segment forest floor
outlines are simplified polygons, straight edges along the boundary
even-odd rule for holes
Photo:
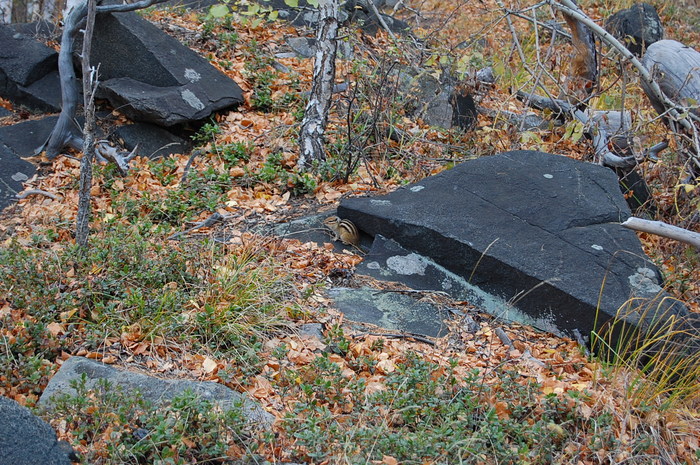
[[[408,37],[370,36],[352,28],[341,29],[342,38],[354,48],[354,59],[338,61],[337,82],[352,82],[351,90],[335,95],[328,131],[329,158],[310,173],[296,172],[297,140],[304,104],[301,94],[310,88],[313,59],[273,58],[288,37],[314,35],[246,6],[217,19],[201,12],[151,8],[143,15],[209,59],[244,89],[246,102],[240,109],[215,116],[192,137],[200,151],[183,180],[189,155],[134,160],[128,176],[122,178],[108,164],[96,167],[90,245],[86,252],[76,248],[73,237],[79,174],[79,153],[43,161],[47,168],[26,186],[55,194],[57,199],[34,195],[1,212],[0,228],[0,394],[32,407],[63,360],[78,355],[163,376],[215,381],[249,395],[277,418],[271,430],[260,431],[187,397],[162,414],[148,416],[139,400],[107,390],[64,399],[55,413],[46,416],[62,438],[72,443],[87,463],[235,463],[286,462],[343,463],[560,463],[565,464],[700,463],[700,425],[698,376],[671,381],[657,370],[641,373],[634,358],[603,364],[574,341],[495,319],[471,304],[428,293],[420,296],[436,305],[459,309],[479,326],[469,332],[460,318],[453,321],[449,335],[432,343],[382,336],[348,323],[324,294],[335,278],[350,286],[388,286],[352,275],[362,255],[335,252],[331,246],[257,234],[258,228],[319,211],[331,211],[342,197],[381,194],[447,169],[458,162],[509,150],[533,149],[593,162],[592,148],[575,122],[527,133],[481,114],[475,131],[435,129],[408,116],[392,82],[391,67],[409,62],[438,75],[448,69],[465,77],[485,66],[493,66],[497,84],[481,94],[479,105],[494,111],[528,112],[514,96],[516,89],[531,90],[539,68],[558,78],[564,74],[570,46],[535,35],[533,22],[512,16],[517,46],[498,1],[413,1],[396,15],[409,22],[423,47],[417,51]],[[638,86],[634,71],[607,50],[602,50],[600,93],[589,105],[605,111],[625,105],[634,115],[635,143],[644,148],[666,139],[671,146],[656,163],[644,162],[640,168],[654,195],[653,218],[700,232],[700,186],[684,179],[682,144],[662,124]],[[664,275],[668,294],[700,312],[700,256],[689,246],[640,232],[642,246]],[[668,37],[700,49],[700,12],[669,1],[657,6]],[[587,0],[580,5],[596,21],[632,2]],[[216,212],[226,217],[224,223],[168,239]],[[300,325],[322,323],[323,339],[299,336]],[[388,127],[408,136],[397,141],[384,136]],[[537,20],[552,19],[548,8],[541,7]],[[225,244],[210,240],[224,231],[229,239]],[[504,345],[503,331],[513,344]]]

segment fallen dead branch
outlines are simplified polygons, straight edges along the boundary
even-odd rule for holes
[[[689,244],[700,250],[700,234],[689,230],[678,227],[659,221],[647,220],[635,217],[631,217],[624,221],[621,225],[629,229],[653,234],[672,239]]]
[[[16,198],[20,200],[32,195],[40,195],[56,200],[58,199],[58,196],[49,192],[39,189],[32,189],[23,192],[16,195]]]
[[[195,230],[205,227],[210,227],[219,222],[224,220],[225,216],[217,212],[215,212],[204,220],[195,224],[195,225],[186,230],[175,233],[168,237],[167,240],[179,240],[178,238],[183,235],[185,235]]]

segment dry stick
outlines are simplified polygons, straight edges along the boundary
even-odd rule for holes
[[[503,329],[500,327],[496,327],[494,331],[503,344],[510,348],[511,350],[516,348],[515,347],[510,339]]]
[[[184,231],[177,232],[168,237],[167,240],[177,240],[179,236],[187,234],[195,230],[200,228],[213,226],[216,223],[225,219],[225,217],[218,212],[214,212],[214,213],[204,220],[196,224],[190,228]]]
[[[627,228],[638,231],[645,232],[669,238],[689,244],[700,250],[700,234],[695,232],[658,221],[647,220],[634,217],[630,217],[620,225]]]
[[[365,334],[367,335],[374,336],[391,338],[396,339],[413,339],[416,341],[431,345],[432,346],[436,346],[435,342],[425,337],[408,333],[409,334],[389,333],[383,333],[369,332]]]
[[[185,184],[190,169],[193,162],[195,158],[201,154],[202,154],[202,151],[198,149],[195,149],[192,153],[187,162],[183,171],[183,174],[180,181],[181,184]]]
[[[81,60],[83,77],[82,82],[84,97],[85,124],[83,131],[83,154],[80,167],[80,180],[78,206],[75,235],[77,244],[83,249],[87,247],[89,236],[89,224],[91,209],[91,196],[93,160],[95,156],[95,103],[94,98],[98,82],[98,67],[91,67],[90,59],[96,13],[96,0],[87,0],[86,26],[84,32]]]
[[[21,200],[31,195],[42,195],[50,198],[54,200],[58,199],[58,196],[55,195],[46,191],[38,189],[31,189],[33,190],[28,190],[18,194],[16,194],[16,198]]]
[[[503,10],[510,31],[513,38],[514,45],[522,62],[523,66],[532,77],[536,79],[534,90],[538,85],[538,79],[534,71],[530,68],[517,35],[517,32],[510,17],[510,10],[506,8],[501,0],[496,0],[497,5]],[[559,81],[540,64],[540,68],[543,73],[554,82]],[[554,98],[544,86],[541,86],[542,91],[550,98]]]
[[[378,294],[390,292],[395,293],[399,293],[412,294],[412,293],[419,294],[433,294],[442,295],[446,297],[450,297],[448,293],[443,291],[434,290],[428,289],[423,290],[411,289],[403,289],[395,290],[387,289],[378,290],[373,292],[373,294]]]

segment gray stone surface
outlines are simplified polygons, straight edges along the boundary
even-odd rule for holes
[[[55,70],[48,73],[43,77],[27,86],[19,86],[17,91],[19,96],[18,103],[36,112],[55,113],[60,112],[62,103],[59,70]]]
[[[346,318],[353,321],[373,324],[391,331],[398,331],[418,335],[432,337],[439,337],[447,334],[448,329],[442,320],[449,316],[446,312],[442,312],[436,307],[428,303],[419,301],[419,297],[398,293],[365,288],[363,289],[335,288],[328,291],[339,310],[343,312]]]
[[[57,52],[31,37],[17,31],[8,25],[0,25],[0,80],[0,96],[34,111],[54,111],[54,107],[48,102],[51,101],[50,91],[57,92],[60,98],[60,87],[55,88],[55,81],[45,77],[51,73],[57,70]]]
[[[14,154],[20,157],[29,157],[34,156],[37,149],[46,141],[58,118],[57,116],[49,116],[41,119],[21,122],[13,125],[0,127],[0,144],[11,150]],[[76,132],[81,131],[76,126]]]
[[[605,23],[606,29],[626,45],[629,50],[637,56],[641,56],[646,48],[653,43],[663,39],[664,29],[660,19],[656,10],[653,6],[647,3],[636,3],[629,8],[618,11],[607,19]]]
[[[56,51],[29,37],[16,31],[8,25],[0,25],[0,43],[4,44],[0,50],[0,70],[5,76],[17,85],[26,86],[38,80],[51,71],[57,69],[58,55]]]
[[[43,43],[49,40],[55,40],[60,41],[61,37],[61,30],[60,26],[51,21],[45,20],[39,20],[39,21],[28,23],[12,23],[8,25],[11,28],[16,32],[35,39]]]
[[[12,114],[12,112],[8,110],[3,107],[0,107],[0,118],[2,118],[13,115]]]
[[[16,194],[23,190],[23,182],[35,175],[36,169],[33,164],[22,159],[6,147],[0,144],[0,211],[16,201]]]
[[[468,280],[446,269],[427,257],[403,248],[400,244],[381,235],[377,235],[374,239],[371,249],[364,259],[355,269],[358,274],[369,276],[382,281],[397,282],[402,283],[413,289],[422,290],[431,290],[444,292],[457,299],[466,301],[490,314],[506,320],[526,323],[535,326],[543,326],[546,321],[538,321],[523,313],[502,298],[488,293],[472,284]]]
[[[56,433],[49,424],[37,417],[28,409],[20,405],[13,400],[0,396],[0,465],[70,465],[73,452],[71,447],[66,443],[57,441]]]
[[[161,127],[146,123],[136,123],[117,127],[113,133],[126,150],[131,151],[138,145],[137,152],[140,156],[151,158],[156,158],[173,154],[183,154],[188,152],[192,145],[186,140],[175,135]]]
[[[52,403],[52,397],[63,394],[75,395],[75,391],[70,385],[71,380],[79,380],[84,373],[87,377],[86,387],[90,389],[95,386],[100,379],[106,379],[116,387],[120,387],[125,392],[140,392],[144,399],[158,406],[166,404],[175,396],[189,389],[200,397],[214,403],[224,410],[231,409],[239,402],[243,402],[244,412],[248,421],[268,429],[274,420],[273,416],[265,411],[246,396],[214,382],[202,382],[172,379],[161,379],[117,368],[81,357],[72,357],[65,361],[59,370],[49,382],[39,401],[39,405],[51,411]]]
[[[338,210],[339,216],[350,219],[363,230],[372,235],[380,234],[396,241],[407,249],[427,257],[489,294],[507,302],[542,329],[559,334],[573,335],[574,329],[589,335],[596,320],[599,325],[612,318],[633,296],[641,301],[663,297],[658,270],[646,259],[635,233],[619,226],[631,214],[619,190],[617,178],[612,171],[596,165],[578,162],[562,156],[519,150],[463,163],[452,169],[379,198],[355,198],[343,200]],[[625,318],[634,324],[640,316],[633,312]]]
[[[319,340],[323,340],[323,325],[319,323],[307,323],[299,327],[299,336],[303,337],[307,337],[314,338]]]
[[[242,90],[236,83],[211,65],[208,61],[163,32],[155,26],[135,13],[98,15],[91,59],[93,63],[100,63],[101,89],[107,89],[106,95],[113,107],[120,110],[133,120],[151,122],[163,126],[167,126],[205,118],[213,112],[233,107],[243,102]]]

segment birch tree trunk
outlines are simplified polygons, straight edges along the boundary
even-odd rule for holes
[[[317,35],[317,47],[315,59],[312,87],[302,123],[300,138],[300,154],[297,167],[301,169],[308,169],[312,164],[314,160],[325,160],[324,135],[327,123],[335,74],[335,62],[337,49],[338,13],[338,0],[319,0],[319,23]]]
[[[0,24],[10,24],[12,17],[12,0],[0,0]]]

